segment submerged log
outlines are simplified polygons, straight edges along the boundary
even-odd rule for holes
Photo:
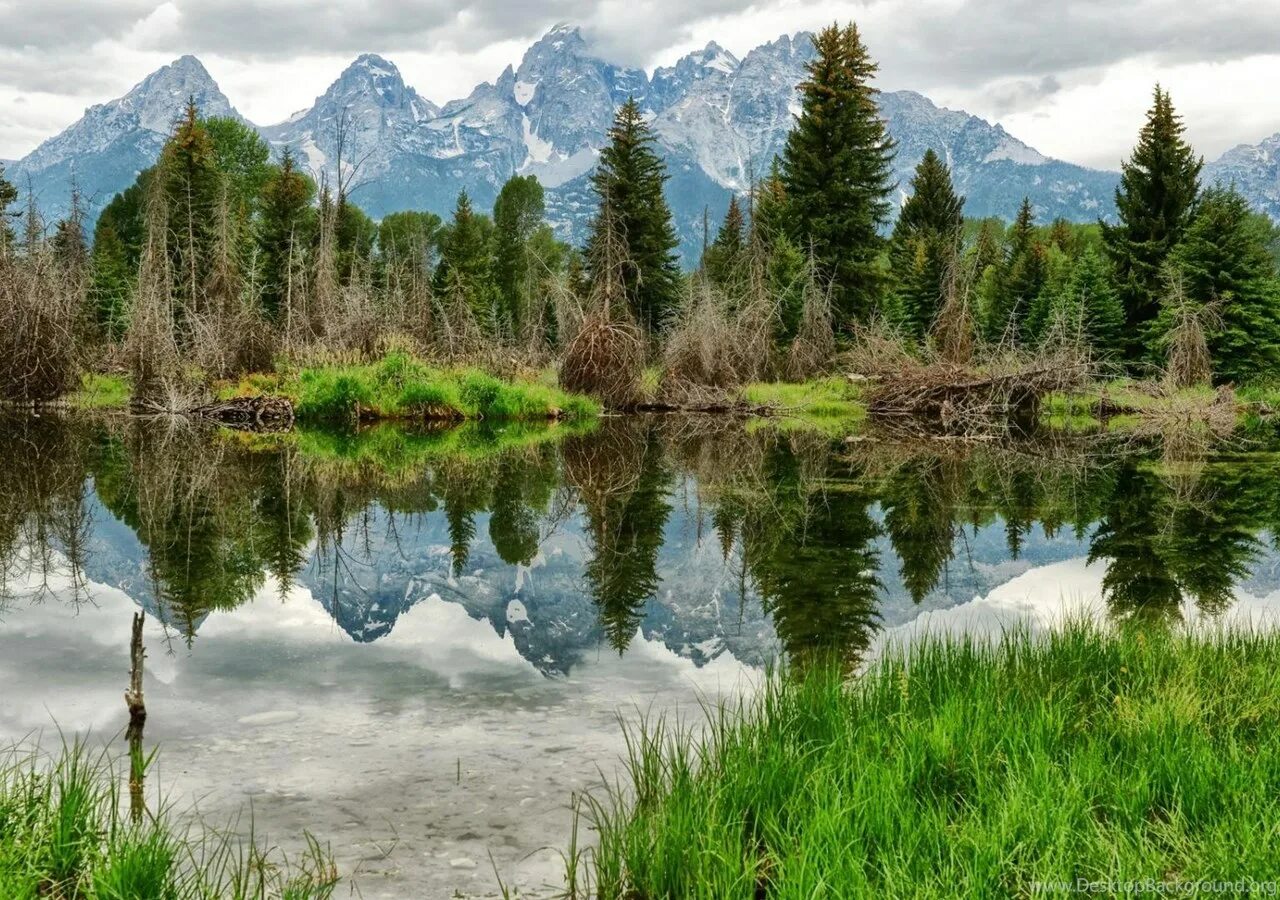
[[[292,404],[287,398],[267,395],[233,398],[192,409],[191,415],[229,427],[264,431],[283,430],[290,428],[294,421],[294,410]]]

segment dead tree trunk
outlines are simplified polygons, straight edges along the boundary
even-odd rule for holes
[[[133,616],[131,633],[130,654],[131,665],[129,686],[124,695],[130,718],[126,736],[129,747],[130,767],[129,787],[131,817],[135,823],[141,821],[145,811],[144,786],[146,763],[142,746],[144,728],[147,715],[143,693],[143,678],[145,651],[143,643],[143,627],[146,613],[138,612]]]

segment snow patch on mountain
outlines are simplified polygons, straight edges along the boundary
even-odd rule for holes
[[[516,80],[514,87],[514,94],[517,104],[523,107],[527,106],[536,92],[537,84]]]
[[[555,150],[554,145],[541,139],[533,129],[528,116],[522,116],[523,137],[527,152],[527,161],[531,163],[550,163]]]
[[[993,162],[1001,160],[1008,160],[1023,165],[1042,165],[1049,162],[1048,158],[1019,141],[1006,135],[1004,139],[983,158],[983,162]]]

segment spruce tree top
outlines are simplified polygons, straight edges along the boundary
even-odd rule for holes
[[[1118,289],[1125,311],[1129,358],[1136,359],[1149,354],[1155,337],[1146,333],[1159,312],[1162,288],[1162,266],[1190,223],[1199,191],[1199,177],[1203,163],[1184,138],[1184,126],[1174,111],[1169,94],[1157,84],[1152,105],[1132,156],[1122,164],[1122,174],[1115,200],[1119,225],[1101,224],[1105,246],[1113,264]]]
[[[927,149],[911,181],[912,195],[905,201],[895,227],[895,236],[922,231],[939,234],[952,232],[962,227],[964,198],[955,193],[949,169],[932,149]]]
[[[814,38],[816,56],[808,65],[808,77],[799,87],[801,111],[785,145],[782,168],[792,233],[799,245],[812,252],[822,278],[830,280],[838,326],[869,317],[879,305],[886,290],[886,276],[879,258],[884,242],[881,232],[891,213],[889,196],[894,186],[890,169],[895,146],[880,115],[872,80],[878,68],[862,42],[856,24],[832,25]]]
[[[1116,191],[1116,206],[1121,225],[1128,233],[1130,240],[1141,242],[1161,241],[1171,245],[1190,221],[1192,208],[1199,191],[1199,177],[1204,160],[1196,156],[1184,137],[1185,127],[1173,108],[1169,93],[1157,85],[1154,90],[1153,103],[1132,155],[1122,166],[1121,182]]]
[[[602,151],[591,180],[601,206],[601,213],[594,222],[587,255],[594,269],[604,258],[601,242],[609,236],[625,245],[624,283],[627,301],[638,321],[649,331],[660,330],[674,312],[682,292],[682,278],[675,250],[679,242],[663,190],[667,177],[665,165],[654,149],[655,139],[633,97],[618,110],[609,133],[609,143]]]

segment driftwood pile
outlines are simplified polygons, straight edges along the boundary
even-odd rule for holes
[[[933,365],[904,370],[892,378],[881,377],[872,382],[867,391],[869,414],[876,418],[914,427],[939,430],[949,434],[984,431],[1033,417],[1041,398],[1051,392],[1069,390],[1078,385],[1087,373],[1085,368],[1047,366],[988,373],[950,365]]]
[[[916,357],[886,343],[864,347],[857,368],[866,385],[863,392],[871,418],[899,431],[970,436],[1005,431],[1016,425],[1033,421],[1041,399],[1050,393],[1076,391],[1089,382],[1094,370],[1088,354],[1069,344],[1051,352],[998,351],[979,364],[953,361],[937,356]]]
[[[191,411],[193,416],[231,428],[259,431],[279,431],[288,430],[294,422],[294,411],[291,402],[283,397],[262,395],[250,397],[233,398],[201,406]]]

